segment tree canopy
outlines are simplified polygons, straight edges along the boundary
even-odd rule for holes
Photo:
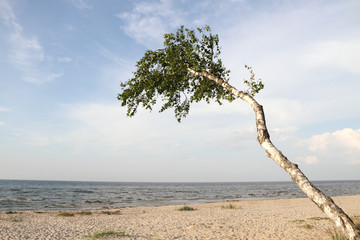
[[[235,99],[234,95],[218,84],[201,75],[195,75],[188,71],[190,69],[199,73],[205,72],[225,81],[229,81],[229,75],[230,71],[225,68],[220,57],[221,49],[219,45],[219,38],[217,34],[212,34],[209,25],[202,28],[192,29],[185,28],[181,26],[176,33],[164,34],[164,48],[156,50],[147,50],[144,55],[136,65],[136,71],[131,79],[121,84],[122,92],[118,94],[118,99],[123,102],[121,104],[128,107],[127,116],[134,116],[139,105],[150,111],[160,98],[162,104],[160,113],[169,108],[174,108],[175,116],[179,122],[189,113],[191,103],[204,100],[208,103],[213,100],[220,104],[225,100],[230,102]],[[261,80],[255,80],[255,75],[250,66],[245,66],[251,73],[250,79],[244,81],[249,87],[248,92],[253,96],[261,90],[264,86]]]

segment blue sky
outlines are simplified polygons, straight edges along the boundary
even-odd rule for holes
[[[194,104],[188,117],[179,124],[170,110],[164,113],[141,111],[134,117],[128,118],[115,97],[120,90],[119,83],[130,78],[136,63],[147,49],[162,48],[162,34],[176,31],[180,25],[191,27],[210,25],[214,33],[219,33],[223,62],[231,72],[230,83],[240,89],[246,89],[242,82],[247,76],[244,65],[251,65],[266,87],[256,98],[263,105],[272,141],[291,161],[295,162],[311,180],[342,180],[359,179],[360,165],[360,2],[356,0],[330,1],[278,1],[216,0],[200,1],[192,0],[114,1],[68,0],[50,1],[0,0],[0,179],[32,179],[118,181],[271,181],[292,180],[285,172],[266,156],[256,140],[254,115],[250,107],[241,100],[220,107],[216,104]]]

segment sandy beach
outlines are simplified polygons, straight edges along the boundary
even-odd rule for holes
[[[331,239],[327,231],[334,228],[333,224],[326,217],[309,199],[293,199],[252,200],[242,201],[209,203],[192,205],[186,205],[195,209],[191,211],[178,211],[184,205],[177,205],[154,207],[132,207],[116,209],[106,209],[79,211],[66,211],[66,213],[57,211],[24,211],[0,212],[0,239],[4,240],[11,239],[94,239],[98,235],[104,239],[147,239],[151,240],[176,239],[271,239],[304,239],[308,240]],[[360,195],[354,196],[333,197],[335,202],[352,217],[360,220]],[[117,236],[111,235],[106,233],[117,233]]]

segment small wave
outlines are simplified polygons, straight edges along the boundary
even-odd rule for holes
[[[38,201],[43,201],[46,199],[44,198],[25,198],[19,197],[21,198],[11,199],[0,199],[0,202],[23,202]]]
[[[9,189],[9,191],[18,192],[23,191],[20,189]]]
[[[88,193],[86,194],[96,193],[94,191],[88,190],[75,190],[72,192],[77,193]]]
[[[105,203],[105,202],[98,200],[92,200],[94,201],[90,200],[86,200],[85,203],[88,204],[100,204]]]
[[[74,209],[78,206],[75,204],[70,204],[62,203],[59,203],[55,204],[48,205],[44,208],[51,209]]]
[[[43,201],[46,199],[44,198],[25,198],[19,197],[21,198],[16,198],[20,201]]]
[[[186,193],[195,194],[199,194],[201,193],[197,191],[193,191],[181,190],[176,190],[175,193]]]

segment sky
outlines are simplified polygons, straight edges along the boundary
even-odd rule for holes
[[[150,182],[231,182],[254,181],[291,181],[289,175],[272,161],[256,141],[255,115],[250,106],[240,99],[223,105],[201,103],[193,105],[187,118],[178,124],[171,109],[161,113],[155,108],[152,112],[141,110],[132,118],[126,117],[126,110],[117,99],[121,82],[128,80],[136,69],[135,65],[147,49],[155,50],[163,47],[163,33],[175,32],[181,25],[192,28],[210,25],[213,32],[219,35],[224,66],[231,71],[229,83],[241,90],[246,90],[243,80],[248,77],[244,64],[251,66],[266,86],[255,98],[264,108],[267,124],[272,142],[291,161],[297,164],[310,180],[360,180],[360,0],[296,0],[292,1],[282,0],[124,0],[120,1],[70,0],[49,1],[45,0],[0,0],[0,179]]]

